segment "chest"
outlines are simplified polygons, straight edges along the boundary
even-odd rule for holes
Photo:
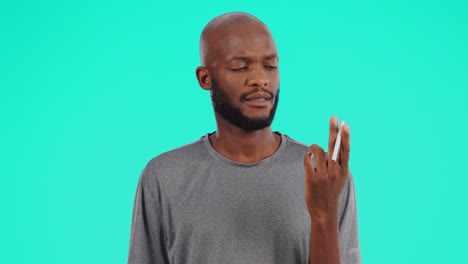
[[[225,248],[230,246],[240,250],[240,246],[248,250],[259,247],[275,247],[275,243],[279,245],[307,239],[310,233],[310,219],[304,199],[304,177],[302,167],[291,165],[283,168],[272,167],[259,170],[237,169],[226,170],[215,166],[209,166],[195,170],[185,175],[183,181],[174,186],[173,195],[167,210],[170,230],[170,239],[174,244],[190,243],[190,240],[201,241],[206,244],[222,244]]]

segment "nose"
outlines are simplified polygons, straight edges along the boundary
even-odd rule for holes
[[[252,71],[247,80],[247,85],[249,86],[262,87],[266,87],[269,85],[269,81],[265,72],[265,71],[262,66],[258,67],[253,67]]]

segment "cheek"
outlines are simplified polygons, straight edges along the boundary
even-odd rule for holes
[[[233,96],[238,95],[240,95],[244,88],[244,78],[238,75],[239,76],[225,76],[219,79],[218,85],[221,89],[225,90],[228,94]]]
[[[232,78],[221,78],[217,79],[217,84],[219,88],[223,90],[226,95],[230,98],[231,102],[236,103],[238,102],[241,94],[243,90],[243,86],[239,80],[240,79]]]
[[[241,74],[231,74],[226,76],[225,77],[225,86],[236,87],[243,87],[243,86],[245,83],[246,77]]]
[[[236,87],[241,84],[242,84],[245,76],[241,76],[243,75],[238,73],[234,74],[225,69],[220,69],[222,70],[217,70],[213,76],[213,78],[216,78],[218,85],[222,88],[226,90],[229,88]]]
[[[272,87],[272,89],[277,89],[277,88],[279,84],[280,78],[278,73],[271,73],[269,76],[270,84]]]

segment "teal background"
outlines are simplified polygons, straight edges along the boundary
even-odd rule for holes
[[[146,163],[154,156],[198,139],[203,135],[216,129],[208,92],[199,88],[194,73],[198,64],[198,38],[205,24],[216,15],[232,11],[246,11],[256,16],[267,24],[275,37],[280,55],[281,87],[282,94],[273,128],[307,144],[327,145],[329,116],[336,115],[350,125],[352,145],[350,165],[356,184],[362,257],[364,263],[460,263],[466,261],[467,242],[467,154],[468,22],[466,1],[343,1],[242,1],[166,2],[138,1],[13,1],[0,3],[1,173],[1,263],[126,263],[133,201],[139,176]]]

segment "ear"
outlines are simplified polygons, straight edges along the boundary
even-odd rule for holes
[[[196,68],[196,76],[198,81],[201,88],[205,90],[211,90],[212,88],[211,74],[209,70],[207,68],[200,66]]]

